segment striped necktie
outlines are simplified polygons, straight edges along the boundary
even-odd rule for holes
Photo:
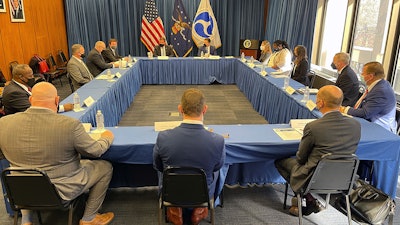
[[[354,107],[356,109],[360,106],[362,102],[368,93],[368,89],[366,89],[366,91],[364,93],[359,99],[356,103]]]

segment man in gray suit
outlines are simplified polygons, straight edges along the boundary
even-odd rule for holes
[[[277,160],[274,164],[282,176],[288,182],[295,193],[300,191],[311,177],[316,166],[323,155],[328,153],[337,154],[352,154],[356,151],[361,135],[361,128],[360,124],[357,120],[341,114],[339,110],[343,100],[343,93],[340,88],[333,85],[328,85],[321,88],[318,93],[316,102],[317,108],[323,113],[323,117],[307,124],[304,129],[303,135],[295,158],[288,158]],[[319,202],[310,194],[305,195],[307,207],[303,211],[305,216],[315,212],[319,212]],[[288,210],[292,214],[298,216],[297,199],[292,199],[292,207]]]
[[[71,46],[72,56],[68,62],[67,67],[67,72],[68,72],[70,76],[75,90],[76,90],[85,84],[93,80],[93,76],[90,72],[88,68],[82,59],[84,56],[85,50],[83,46],[79,44],[75,44]]]
[[[112,166],[109,162],[102,160],[81,160],[81,155],[92,157],[100,157],[109,147],[113,141],[114,137],[110,131],[105,131],[97,141],[93,140],[86,132],[80,121],[57,113],[57,107],[59,100],[56,89],[51,83],[41,82],[34,86],[30,97],[31,107],[24,112],[18,113],[0,118],[0,159],[5,157],[13,167],[33,167],[46,171],[52,182],[56,187],[62,199],[67,202],[89,190],[89,195],[83,217],[80,221],[79,225],[89,225],[94,224],[98,225],[107,224],[114,218],[113,212],[101,214],[97,213],[103,202],[112,174]],[[28,210],[22,210],[22,225],[32,225],[32,212]]]
[[[89,70],[93,76],[96,76],[106,69],[117,67],[119,66],[118,62],[106,63],[102,55],[101,56],[102,51],[107,47],[103,41],[97,41],[94,48],[89,52],[86,64]]]

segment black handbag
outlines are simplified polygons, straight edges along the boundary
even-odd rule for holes
[[[393,199],[385,193],[362,180],[357,180],[354,184],[354,189],[350,193],[349,198],[350,196],[351,207],[352,211],[359,211],[355,214],[362,214],[363,218],[367,220],[371,224],[382,224],[386,219],[390,215],[394,215],[395,209],[395,203]]]

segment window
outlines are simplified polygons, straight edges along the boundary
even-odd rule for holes
[[[358,7],[355,25],[355,30],[353,36],[353,43],[351,51],[351,66],[355,71],[356,73],[361,74],[363,65],[368,62],[373,61],[377,61],[382,63],[386,45],[387,37],[392,5],[392,0],[360,0]]]
[[[396,94],[396,95],[400,95],[400,48],[398,49],[397,60],[397,64],[394,68],[395,72],[394,74],[393,85],[394,90]]]
[[[322,67],[330,67],[333,60],[335,54],[341,51],[342,43],[344,32],[348,0],[331,0],[327,2],[322,31],[321,39],[318,65]]]

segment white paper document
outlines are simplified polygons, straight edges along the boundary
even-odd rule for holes
[[[180,125],[182,121],[168,121],[164,122],[156,122],[154,123],[154,127],[155,131],[162,131],[175,128],[176,127]]]
[[[302,134],[300,132],[293,128],[276,128],[274,129],[273,129],[278,135],[282,140],[300,140],[302,138]]]
[[[291,121],[290,119],[290,124],[292,128],[296,130],[302,134],[303,134],[303,131],[306,124],[315,120],[316,119],[292,119]]]

